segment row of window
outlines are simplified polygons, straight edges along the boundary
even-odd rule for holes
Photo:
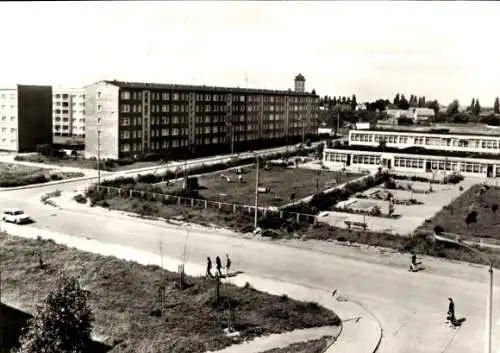
[[[380,163],[380,156],[366,155],[353,155],[352,158],[352,163],[355,164],[364,164],[379,165]]]
[[[54,97],[58,99],[67,99],[69,98],[69,94],[64,94],[56,93],[58,94],[53,94]],[[76,98],[85,99],[85,94],[81,94],[77,95],[72,93],[71,98],[75,99]]]
[[[395,167],[408,168],[418,168],[423,169],[424,167],[424,161],[423,159],[405,158],[399,157],[395,157],[394,160],[394,165]]]
[[[256,102],[260,101],[261,95],[247,95],[249,96],[241,95],[213,93],[208,94],[197,93],[195,97],[197,101],[220,102],[225,102],[229,96],[231,100],[237,102],[245,102],[245,100],[252,102]],[[171,100],[187,100],[190,93],[180,92],[151,92],[151,100],[159,101],[160,100],[166,101]],[[132,92],[124,90],[120,90],[120,100],[142,100],[142,92]],[[277,103],[284,102],[286,96],[282,95],[262,95],[262,98],[265,103]],[[313,102],[314,98],[312,97],[305,97],[293,96],[288,98],[292,103]],[[146,91],[144,98],[148,99]],[[100,92],[98,92],[98,97],[100,97]]]
[[[10,95],[5,94],[1,94],[0,98],[3,99],[14,99],[16,98],[16,94],[8,94]]]
[[[4,144],[7,143],[7,139],[6,138],[2,138],[1,142]],[[10,144],[16,144],[16,140],[14,139],[10,139]]]
[[[15,128],[10,128],[10,132],[13,133],[15,133],[17,129]],[[7,128],[6,127],[2,127],[1,130],[3,132],[7,132]]]
[[[2,116],[2,120],[1,118],[2,121],[7,121],[7,116]],[[10,121],[14,121],[15,119],[14,115],[13,117],[12,115],[10,118]]]
[[[442,137],[403,136],[382,134],[374,134],[353,133],[351,136],[351,141],[372,142],[377,142],[384,140],[388,143],[410,144],[436,146],[449,146],[467,148],[490,149],[500,149],[500,140],[496,139],[466,139]]]

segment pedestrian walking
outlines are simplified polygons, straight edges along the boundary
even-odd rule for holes
[[[221,271],[222,265],[221,260],[219,256],[217,256],[216,259],[216,272],[217,270],[216,274],[220,277],[222,277],[222,275]]]
[[[231,265],[231,259],[230,259],[228,254],[226,254],[226,269],[225,267],[226,272],[226,276],[229,277]]]
[[[451,326],[456,322],[455,313],[455,307],[453,299],[451,297],[447,299],[449,300],[449,305],[447,315],[447,320],[450,326]]]
[[[210,257],[207,257],[207,263],[206,272],[206,276],[210,278],[213,278],[212,271],[211,273],[212,267],[212,263]]]

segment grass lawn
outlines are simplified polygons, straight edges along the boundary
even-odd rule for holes
[[[425,223],[420,229],[431,230],[437,225],[442,226],[446,232],[460,234],[472,238],[491,238],[496,240],[500,240],[500,211],[492,212],[492,205],[500,205],[500,187],[495,187],[491,186],[486,188],[481,192],[481,185],[474,185],[468,190],[450,204],[446,206],[432,218],[430,222]],[[468,226],[465,220],[472,211],[477,212],[477,222],[472,223]]]
[[[295,343],[283,348],[277,348],[265,351],[261,353],[322,353],[333,343],[333,337],[326,336],[318,339],[310,340],[305,342]]]
[[[75,250],[49,241],[24,239],[0,234],[0,253],[2,257],[2,295],[6,302],[15,301],[28,312],[33,313],[37,301],[47,295],[57,278],[56,274],[59,269],[79,278],[83,287],[90,291],[90,303],[96,318],[94,333],[107,338],[105,343],[113,346],[111,352],[202,352],[221,349],[232,344],[233,340],[224,335],[223,330],[227,323],[227,308],[230,303],[235,309],[235,326],[241,333],[241,339],[249,339],[264,334],[279,333],[300,328],[340,324],[339,318],[333,313],[315,304],[295,301],[285,296],[279,297],[256,291],[250,287],[242,288],[223,283],[220,288],[221,300],[215,304],[214,295],[215,281],[201,278],[187,277],[187,288],[181,291],[175,287],[176,274],[163,270],[156,266],[143,266],[135,263]],[[166,287],[166,309],[161,317],[151,316],[151,312],[159,307],[159,287],[162,282]],[[38,251],[42,255],[47,268],[41,269],[38,264]]]
[[[269,193],[259,193],[259,206],[280,206],[292,202],[289,196],[295,192],[295,201],[324,190],[328,182],[338,182],[343,183],[361,176],[363,174],[348,174],[330,171],[305,169],[301,168],[284,168],[275,166],[266,171],[263,167],[259,169],[259,185],[270,189]],[[199,177],[198,179],[200,187],[199,192],[202,197],[207,200],[250,205],[255,205],[255,191],[256,171],[255,167],[244,167],[242,183],[238,182],[238,176],[235,169],[227,170]],[[171,192],[182,184],[176,184],[170,187],[162,187],[165,193]],[[227,182],[221,175],[229,177],[232,182]]]
[[[0,187],[10,187],[27,185],[71,178],[84,176],[84,173],[74,172],[58,172],[51,169],[45,168],[32,167],[23,165],[8,163],[0,163]]]
[[[70,157],[61,158],[57,157],[50,157],[39,154],[32,154],[30,155],[24,155],[15,157],[20,161],[24,161],[29,162],[50,164],[54,165],[78,168],[89,169],[98,169],[97,162],[96,160],[86,159],[80,158],[74,159]],[[105,169],[111,171],[118,171],[129,170],[137,168],[141,168],[159,165],[160,161],[142,161],[140,162],[136,162],[132,164],[121,166],[115,163],[111,166],[108,165],[102,169]]]

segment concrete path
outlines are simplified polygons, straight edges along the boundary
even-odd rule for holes
[[[375,351],[380,343],[382,332],[381,326],[375,317],[352,299],[337,301],[331,294],[321,289],[306,287],[277,280],[245,274],[241,274],[223,281],[242,287],[248,283],[258,290],[277,295],[287,294],[290,298],[303,301],[313,301],[337,313],[343,321],[342,332],[336,343],[329,347],[326,353],[371,353]],[[134,261],[146,265],[150,264],[160,266],[163,262],[163,267],[170,271],[177,271],[177,266],[181,263],[177,259],[166,257],[161,258],[159,254],[138,250],[134,248],[115,244],[106,243],[91,239],[87,239],[40,229],[34,230],[30,227],[25,227],[8,224],[4,224],[4,229],[10,234],[27,238],[35,239],[39,236],[44,239],[52,239],[58,243],[79,249],[107,256],[114,256],[125,260]],[[288,333],[289,336],[274,335],[267,338],[261,338],[253,344],[248,344],[244,350],[230,350],[222,352],[230,352],[257,353],[262,351],[260,347],[270,347],[275,344],[280,348],[294,342],[298,342],[302,339],[320,338],[329,332],[334,338],[339,330],[326,327],[316,329]],[[186,274],[193,276],[204,276],[204,267],[195,263],[185,263]]]
[[[323,327],[299,330],[295,330],[287,333],[279,334],[274,334],[257,338],[240,344],[236,344],[221,350],[217,351],[217,353],[259,353],[278,348],[284,348],[295,343],[304,342],[321,338],[321,337],[328,336],[337,337],[341,330],[341,327],[333,326],[325,326]]]

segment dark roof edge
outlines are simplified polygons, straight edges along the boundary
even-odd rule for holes
[[[102,82],[122,88],[134,88],[143,89],[147,88],[154,89],[178,89],[185,90],[210,91],[248,93],[280,94],[289,95],[304,96],[319,97],[319,95],[307,92],[302,93],[291,90],[274,90],[250,88],[228,87],[207,86],[175,84],[164,84],[140,82],[130,82],[114,80],[104,80],[85,86],[86,87],[91,86]]]

